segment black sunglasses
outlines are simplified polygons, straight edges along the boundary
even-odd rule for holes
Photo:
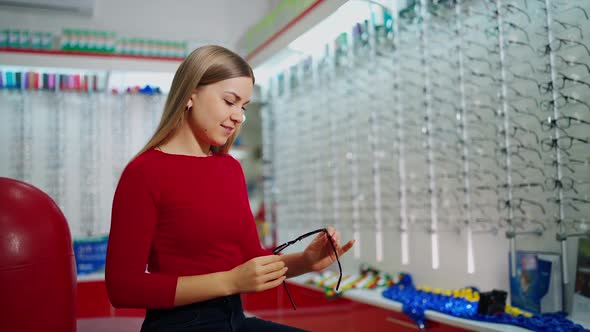
[[[304,234],[293,240],[282,244],[278,246],[273,250],[273,254],[279,254],[281,251],[295,243],[304,239],[312,235],[323,232],[325,233],[329,240],[329,242],[333,249],[337,262],[339,270],[339,276],[338,281],[336,287],[336,291],[338,291],[339,287],[342,277],[342,270],[341,265],[338,254],[336,248],[332,242],[332,237],[326,228],[321,228],[323,229],[318,229]],[[286,292],[288,296],[294,310],[296,310],[296,307],[288,289],[285,281],[283,281],[283,285]]]

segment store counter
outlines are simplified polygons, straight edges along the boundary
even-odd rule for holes
[[[259,293],[242,294],[243,305],[248,316],[255,316],[317,332],[327,331],[350,332],[363,332],[370,331],[383,332],[394,331],[398,332],[419,330],[416,324],[402,312],[402,304],[383,297],[380,293],[385,289],[356,289],[347,291],[337,298],[327,299],[322,288],[305,283],[310,277],[305,275],[287,280],[290,293],[298,309],[293,309],[283,286]],[[98,273],[78,277],[78,293],[77,291],[79,325],[92,325],[92,318],[127,317],[144,317],[145,309],[115,309],[109,302],[104,281],[104,274]],[[523,332],[529,330],[515,326],[482,322],[454,317],[434,311],[426,310],[427,331],[446,332],[481,331]],[[137,325],[137,321],[132,321],[132,325]]]
[[[334,331],[334,325],[338,326],[338,331],[346,332],[365,331],[418,331],[417,325],[402,312],[402,304],[388,299],[380,295],[384,288],[376,289],[360,289],[348,290],[336,299],[329,299],[325,297],[323,289],[306,283],[308,275],[289,279],[287,283],[292,297],[297,307],[296,311],[292,308],[288,298],[282,286],[262,293],[248,294],[243,295],[244,309],[259,317],[317,332],[328,331]],[[489,323],[457,318],[433,311],[426,311],[427,325],[427,331],[487,331],[520,332],[529,330],[515,326]]]

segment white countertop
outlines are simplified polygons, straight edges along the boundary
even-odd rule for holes
[[[498,324],[458,318],[435,311],[427,310],[425,313],[427,319],[445,324],[476,331],[489,331],[512,332],[525,332],[530,330],[515,326],[502,324]],[[382,296],[381,292],[385,289],[380,287],[379,289],[356,289],[348,290],[342,294],[342,297],[356,301],[400,312],[402,311],[402,303],[388,299]],[[322,288],[312,285],[304,283],[310,278],[306,275],[288,279],[288,281],[315,290],[322,291]]]
[[[451,325],[471,330],[480,331],[520,332],[525,332],[530,330],[512,325],[498,324],[465,319],[451,316],[435,311],[427,310],[425,313],[427,319],[445,324]],[[378,289],[357,289],[349,290],[342,294],[343,297],[356,301],[372,305],[386,309],[394,310],[400,312],[402,311],[402,303],[388,299],[382,296],[383,287]],[[309,278],[308,274],[292,278],[287,281],[318,291],[324,291],[319,287],[305,283]],[[86,275],[78,276],[78,282],[83,282],[104,281],[104,272],[99,272]],[[580,324],[587,328],[586,324],[573,320],[575,323]]]

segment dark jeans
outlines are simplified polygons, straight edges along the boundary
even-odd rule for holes
[[[244,314],[239,295],[223,297],[170,309],[147,309],[146,316],[141,329],[141,332],[246,332],[263,332],[267,331],[288,332],[302,332],[303,330],[252,317],[246,318]]]

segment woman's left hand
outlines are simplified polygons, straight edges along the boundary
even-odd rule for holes
[[[324,231],[316,236],[312,242],[307,246],[303,252],[303,257],[312,271],[320,271],[326,268],[333,263],[336,262],[336,257],[332,245],[329,243],[330,239]],[[340,238],[340,232],[335,231],[334,227],[328,226],[327,230],[331,237],[332,242],[338,253],[338,257],[342,257],[353,245],[355,241],[350,239],[344,246],[340,246],[339,242]]]

